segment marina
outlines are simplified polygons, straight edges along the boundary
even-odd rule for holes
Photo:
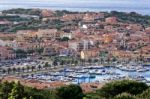
[[[144,66],[140,65],[128,66],[119,65],[115,66],[83,66],[71,67],[61,68],[63,69],[56,71],[58,72],[47,72],[24,75],[22,75],[22,78],[27,79],[35,79],[41,81],[47,82],[60,81],[68,83],[78,84],[85,83],[94,83],[92,82],[99,83],[105,83],[116,80],[120,80],[127,79],[134,80],[147,83],[148,85],[150,82],[150,66]]]

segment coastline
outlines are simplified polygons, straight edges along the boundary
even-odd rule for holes
[[[44,9],[55,10],[53,11],[58,10],[65,10],[75,12],[109,12],[113,11],[124,12],[131,13],[129,12],[134,12],[144,15],[150,15],[150,8],[146,7],[147,8],[140,9],[137,7],[128,7],[130,8],[126,7],[92,7],[88,6],[90,7],[84,6],[72,6],[74,7],[68,6],[59,6],[55,5],[57,6],[53,5],[55,6],[49,5],[6,5],[8,4],[4,5],[0,4],[1,5],[0,10],[0,11],[12,9],[22,8],[27,9]]]

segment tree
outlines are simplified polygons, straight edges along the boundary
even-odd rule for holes
[[[58,65],[57,59],[56,58],[53,62],[53,65],[56,66]]]
[[[120,94],[114,97],[116,98],[113,99],[138,99],[136,97],[131,95],[132,94],[125,93],[121,93],[123,94]]]
[[[31,67],[32,72],[35,68],[35,66],[31,66]]]
[[[97,94],[93,92],[92,93],[88,93],[87,92],[86,97],[82,98],[85,99],[104,99],[106,98],[102,97]]]
[[[10,94],[9,92],[9,95],[8,99],[22,99],[24,94],[24,88],[19,82],[15,84],[14,84],[13,88],[11,92]]]
[[[139,99],[146,99],[150,98],[150,88],[144,91],[144,92],[137,96]]]
[[[19,66],[17,69],[17,72],[20,72],[21,68]]]
[[[44,48],[40,48],[35,50],[37,51],[36,52],[40,53],[39,54],[43,53]]]
[[[35,51],[32,49],[30,49],[26,52],[30,55],[33,54]]]
[[[38,65],[38,69],[41,70],[42,66],[40,65]]]
[[[75,66],[77,66],[78,62],[78,60],[75,60]]]
[[[50,90],[46,90],[44,89],[40,90],[35,88],[27,87],[22,85],[18,82],[19,83],[10,82],[12,83],[6,82],[2,83],[1,81],[0,86],[0,99],[55,99],[53,95],[52,97],[52,93],[50,93]]]
[[[18,58],[28,57],[27,56],[27,52],[23,51],[25,50],[17,49],[19,50],[15,50],[16,56]]]
[[[8,83],[7,81],[3,83],[1,89],[0,99],[8,99],[8,95],[11,91],[13,87],[14,82],[10,83]]]
[[[92,61],[91,57],[90,59],[89,57],[88,62],[91,66]]]
[[[7,71],[8,75],[11,71],[11,68],[8,68]]]
[[[17,72],[16,71],[16,68],[14,66],[12,69],[13,73]]]
[[[123,80],[121,81],[116,81],[109,83],[108,83],[101,88],[101,89],[97,91],[100,95],[106,98],[111,98],[115,96],[124,92],[128,93],[132,95],[136,95],[141,93],[149,87],[144,83],[140,82],[139,82],[128,80]]]
[[[49,67],[49,65],[47,61],[44,66],[45,68]]]
[[[5,74],[6,72],[5,68],[4,70],[3,68],[2,73]]]
[[[68,37],[64,37],[60,40],[63,41],[68,41],[70,39]]]
[[[25,68],[23,67],[21,69],[23,73],[25,70]]]
[[[83,93],[81,87],[77,85],[68,85],[70,86],[65,86],[57,89],[56,91],[56,95],[59,96],[56,98],[61,99],[82,99],[83,97]]]
[[[27,72],[29,72],[30,68],[31,70],[30,66],[27,66]]]
[[[60,62],[60,66],[61,64],[63,66],[65,62],[63,61],[65,60],[61,60]]]

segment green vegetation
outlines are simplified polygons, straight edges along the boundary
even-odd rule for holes
[[[10,14],[22,14],[35,15],[40,15],[41,14],[41,10],[37,9],[27,9],[17,8],[19,9],[15,9],[5,10],[1,12],[7,14],[9,13]]]
[[[121,81],[116,81],[109,83],[106,84],[100,89],[95,92],[87,94],[86,97],[87,95],[87,99],[136,99],[140,98],[138,99],[143,99],[143,98],[144,96],[147,97],[149,93],[148,94],[149,90],[148,88],[149,88],[145,83],[139,82],[128,80],[123,80]],[[144,99],[148,99],[149,98],[144,98]]]
[[[48,20],[47,20],[43,22],[41,14],[42,10],[38,9],[24,9],[18,8],[20,9],[14,9],[6,10],[2,11],[3,15],[1,16],[0,17],[1,20],[6,20],[10,21],[11,24],[7,25],[0,25],[0,32],[16,32],[18,30],[28,30],[26,29],[36,30],[40,28],[57,28],[59,30],[66,26],[65,22],[61,21],[60,19]],[[107,17],[111,17],[114,16],[118,18],[118,21],[125,23],[135,23],[143,25],[145,27],[149,26],[150,22],[150,16],[146,15],[136,14],[138,13],[132,12],[131,13],[121,12],[113,11],[109,13],[105,12],[104,12],[105,17],[102,20]],[[54,17],[61,17],[66,14],[83,14],[83,12],[72,12],[64,10],[60,11],[61,10],[58,10],[54,12]],[[21,17],[16,15],[12,16],[8,16],[5,14],[18,14],[31,15],[35,15],[39,17],[39,19],[36,19],[28,17]],[[79,22],[83,20],[75,20],[71,22],[73,23],[71,24],[77,25],[78,23]],[[18,22],[18,24],[13,24],[13,22]],[[104,27],[100,27],[98,28],[102,28]]]
[[[19,83],[10,82],[12,83],[6,82],[2,83],[1,82],[0,89],[0,99],[82,99],[83,95],[82,90],[79,86],[75,85],[71,85],[59,88],[55,90],[50,90],[46,89],[40,90],[35,88],[27,87],[26,87],[22,85],[18,82]]]
[[[119,81],[111,82],[105,85],[100,89],[91,93],[83,94],[81,87],[77,85],[72,85],[64,86],[56,89],[50,90],[52,89],[44,89],[40,90],[35,88],[27,87],[22,85],[18,82],[19,83],[10,82],[12,83],[5,82],[0,84],[0,99],[149,99],[150,95],[150,89],[146,84],[139,82],[127,80],[122,80],[124,81]]]
[[[21,49],[17,49],[19,50],[15,50],[16,56],[18,58],[22,58],[27,57],[27,52]]]
[[[130,81],[126,80],[122,80],[124,81],[121,81],[109,83],[104,86],[99,90],[98,91],[101,95],[102,96],[107,98],[112,97],[113,97],[124,92],[131,93],[129,94],[136,95],[142,92],[148,88],[148,86],[146,84],[139,82],[132,81],[128,80]]]
[[[9,21],[21,22],[22,21],[29,21],[29,19],[20,17],[18,16],[10,16],[2,15],[4,16],[0,16],[1,21],[2,20],[6,20],[5,19]]]
[[[62,41],[68,41],[70,39],[68,37],[64,37],[63,36]]]
[[[150,16],[146,15],[143,15],[133,12],[130,13],[122,12],[113,11],[104,15],[107,15],[105,17],[115,16],[115,17],[119,18],[120,23],[121,22],[130,23],[134,23],[141,24],[146,27],[147,26],[149,26],[150,22]]]
[[[118,95],[113,99],[138,99],[130,94],[127,93],[123,93]]]
[[[149,99],[150,97],[150,88],[146,90],[145,90],[142,94],[138,95],[139,99]]]
[[[65,86],[58,89],[57,90],[56,95],[58,99],[82,99],[83,97],[83,93],[81,88],[79,87],[81,86],[73,85],[68,85],[70,86]]]
[[[62,16],[66,14],[78,14],[80,12],[72,12],[65,10],[56,10],[55,12],[55,16]]]
[[[69,56],[62,56],[58,57],[55,57],[51,60],[53,60],[53,64],[54,66],[58,65],[59,62],[61,64],[59,65],[64,65],[68,64],[72,65],[75,64],[75,65],[79,63],[78,60]]]
[[[41,54],[43,52],[44,48],[39,48],[35,49],[29,49],[26,51],[25,51],[21,49],[14,50],[15,54],[16,52],[16,57],[19,58],[24,58],[28,56],[26,55],[31,55],[35,53]]]
[[[49,97],[52,97],[52,94],[50,94],[50,91],[44,90],[39,90],[34,88],[26,87],[20,84],[19,82],[17,83],[12,82],[12,83],[5,82],[1,84],[0,91],[0,99],[49,99]]]

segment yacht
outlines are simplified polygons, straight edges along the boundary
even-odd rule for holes
[[[138,69],[137,72],[145,72],[150,70],[146,68],[140,68],[142,69]]]
[[[89,70],[81,69],[83,70],[76,71],[76,73],[87,73],[88,71]]]

